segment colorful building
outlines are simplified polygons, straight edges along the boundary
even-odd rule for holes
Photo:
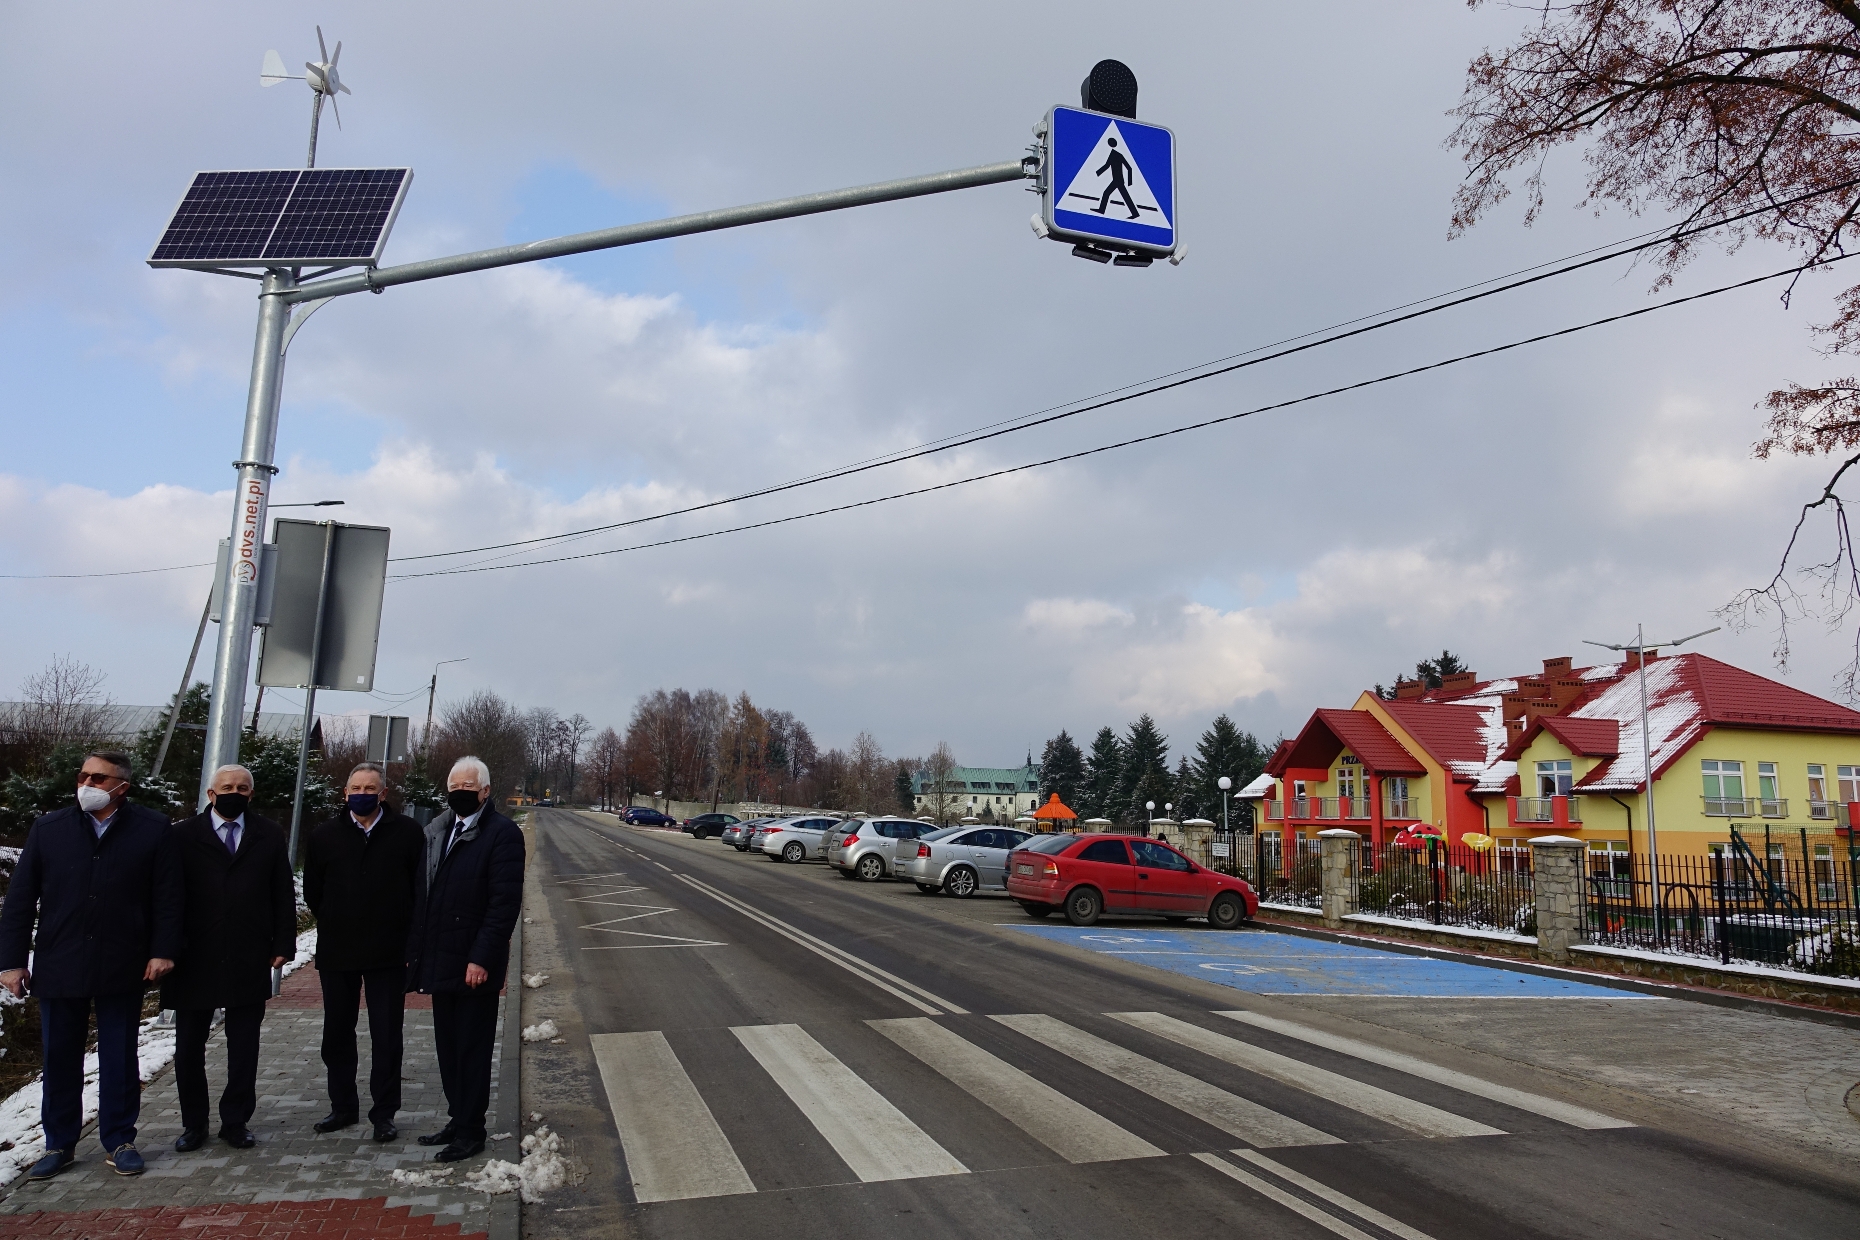
[[[1530,838],[1554,834],[1585,839],[1596,858],[1647,852],[1640,665],[1632,654],[1625,662],[1576,669],[1568,658],[1546,660],[1541,674],[1481,682],[1472,672],[1447,677],[1438,689],[1402,681],[1392,701],[1365,691],[1349,710],[1318,709],[1294,739],[1283,742],[1266,768],[1271,787],[1252,786],[1262,854],[1292,858],[1322,830],[1347,826],[1378,846],[1414,824],[1428,824],[1455,843],[1471,831],[1496,839],[1500,864],[1527,866]],[[1699,653],[1646,661],[1647,733],[1651,735],[1655,822],[1661,854],[1705,856],[1728,845],[1733,825],[1756,849],[1808,849],[1813,858],[1845,856],[1850,838],[1848,804],[1860,801],[1860,713]]]

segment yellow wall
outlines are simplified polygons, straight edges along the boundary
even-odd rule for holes
[[[1860,737],[1838,734],[1715,728],[1691,747],[1655,781],[1655,815],[1661,854],[1707,856],[1708,845],[1728,842],[1733,822],[1747,839],[1760,839],[1765,825],[1773,831],[1827,833],[1837,824],[1834,820],[1809,818],[1807,765],[1819,762],[1826,770],[1828,800],[1841,800],[1837,768],[1842,765],[1860,767]],[[1742,761],[1745,799],[1758,799],[1758,762],[1777,763],[1778,797],[1787,802],[1786,815],[1767,819],[1757,815],[1733,818],[1705,815],[1702,762],[1709,759]],[[1568,832],[1578,838],[1594,840],[1629,840],[1629,813],[1606,794],[1582,793],[1581,802],[1582,825]],[[1578,781],[1600,761],[1576,756],[1546,731],[1527,746],[1518,763],[1522,796],[1536,795],[1536,760],[1570,759]],[[1613,794],[1632,809],[1631,846],[1634,852],[1647,851],[1644,798],[1638,791]],[[1552,829],[1546,824],[1521,824],[1513,834],[1546,834]],[[1503,820],[1501,797],[1488,798],[1495,830]]]

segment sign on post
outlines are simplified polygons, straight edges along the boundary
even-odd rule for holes
[[[1048,113],[1045,128],[1045,170],[1044,223],[1053,236],[1087,245],[1098,243],[1113,249],[1166,258],[1177,248],[1174,134],[1167,128],[1087,109],[1057,106]]]
[[[273,527],[277,553],[271,624],[264,632],[257,678],[259,685],[365,692],[372,689],[382,607],[390,530],[384,527],[279,519]],[[322,615],[320,641],[316,621]]]
[[[368,733],[365,756],[367,761],[382,763],[405,763],[411,761],[408,742],[409,732],[409,717],[370,715],[368,723]]]

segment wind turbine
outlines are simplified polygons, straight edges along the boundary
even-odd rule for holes
[[[314,167],[321,108],[327,97],[341,129],[340,115],[335,99],[336,93],[353,93],[340,81],[337,66],[343,45],[338,41],[334,55],[329,53],[319,25],[316,29],[322,61],[305,63],[306,75],[287,75],[280,55],[275,49],[266,51],[261,70],[260,84],[266,88],[288,80],[305,80],[313,92],[313,108],[307,167]]]

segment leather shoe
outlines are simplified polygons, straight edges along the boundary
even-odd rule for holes
[[[106,1162],[119,1176],[139,1176],[145,1172],[145,1162],[133,1144],[124,1143],[106,1157]]]
[[[69,1149],[62,1150],[50,1150],[30,1168],[27,1178],[31,1180],[45,1180],[54,1177],[76,1161],[74,1151]]]
[[[378,1142],[390,1142],[396,1140],[399,1135],[397,1126],[391,1122],[375,1123],[374,1130],[374,1139]]]
[[[352,1114],[346,1115],[333,1112],[313,1125],[314,1132],[327,1133],[353,1126],[359,1122],[359,1116]]]
[[[206,1130],[199,1128],[184,1129],[180,1136],[174,1143],[174,1149],[178,1152],[191,1152],[200,1148],[204,1144],[206,1137]]]
[[[483,1152],[486,1141],[458,1139],[449,1144],[435,1156],[435,1161],[444,1162],[454,1162],[466,1160]]]
[[[443,1146],[450,1145],[454,1138],[454,1129],[450,1124],[436,1132],[419,1136],[417,1140],[419,1144],[426,1146]]]
[[[222,1129],[219,1135],[226,1144],[237,1149],[250,1149],[256,1145],[256,1137],[247,1129],[241,1128],[236,1130],[230,1129]]]

